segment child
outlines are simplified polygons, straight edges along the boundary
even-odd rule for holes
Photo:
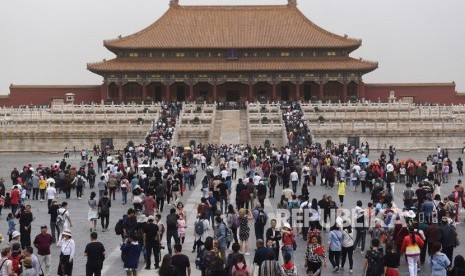
[[[11,242],[12,238],[12,234],[15,230],[15,226],[14,217],[12,213],[9,213],[7,217],[8,228],[9,242]]]
[[[177,220],[178,232],[178,236],[181,241],[181,244],[183,244],[185,239],[186,233],[186,222],[182,213],[179,214],[179,219]]]

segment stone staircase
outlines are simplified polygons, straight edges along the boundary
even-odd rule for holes
[[[221,131],[220,144],[240,144],[240,122],[241,124],[240,115],[240,110],[223,110],[222,112]]]
[[[250,144],[250,134],[248,126],[248,120],[247,111],[245,110],[240,110],[240,143],[241,145],[245,145]]]
[[[220,142],[222,130],[221,127],[222,127],[223,111],[221,110],[217,110],[216,113],[215,117],[214,126],[212,130],[210,130],[214,132],[213,133],[211,136],[210,143],[220,145]]]

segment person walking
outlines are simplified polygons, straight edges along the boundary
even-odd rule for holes
[[[184,254],[182,254],[182,245],[180,244],[175,244],[174,246],[174,250],[175,254],[172,257],[171,262],[175,269],[177,274],[177,276],[190,276],[191,274],[191,270],[189,258]]]
[[[39,260],[40,268],[44,267],[45,268],[44,273],[45,276],[49,276],[50,274],[51,258],[51,253],[50,248],[54,241],[53,237],[48,233],[47,234],[47,230],[48,230],[46,225],[42,225],[40,228],[40,234],[38,234],[35,238],[33,243],[34,245],[37,249],[37,255]]]
[[[260,203],[257,203],[255,208],[252,213],[254,218],[254,227],[256,240],[260,239],[264,241],[264,229],[268,219],[268,217]]]
[[[88,201],[89,210],[88,211],[88,219],[90,223],[90,232],[96,231],[96,226],[98,217],[98,213],[97,202],[95,198],[96,196],[96,194],[93,190],[90,195],[90,199]]]
[[[45,198],[45,194],[47,187],[47,183],[43,176],[40,176],[40,178],[38,184],[39,191],[40,195],[40,201],[43,202]]]
[[[87,258],[86,267],[86,276],[101,276],[101,272],[106,253],[105,248],[103,244],[97,240],[98,236],[96,232],[92,232],[90,235],[91,242],[86,245],[85,249],[84,254]]]
[[[334,269],[333,272],[338,272],[340,268],[339,266],[340,264],[340,259],[342,247],[343,238],[343,234],[339,227],[339,226],[334,225],[336,226],[333,226],[330,232],[328,240],[329,254],[329,259]]]
[[[451,264],[451,262],[445,254],[441,252],[442,247],[441,243],[437,242],[433,244],[433,249],[432,249],[434,253],[431,257],[432,276],[447,276],[447,271],[448,271]]]
[[[155,257],[155,269],[159,268],[159,263],[160,261],[158,257],[158,253],[160,245],[159,243],[160,239],[160,235],[158,226],[154,223],[155,219],[153,215],[149,215],[147,219],[147,223],[143,229],[143,247],[145,248],[146,256],[146,264],[145,269],[150,271],[151,265],[151,258],[153,253]]]
[[[59,208],[57,214],[57,218],[56,223],[60,230],[59,234],[60,233],[61,233],[65,230],[63,229],[68,229],[73,226],[72,225],[71,219],[68,208],[68,204],[66,201],[61,203],[61,208]]]
[[[421,249],[424,245],[424,242],[420,236],[416,232],[413,228],[409,228],[409,235],[405,236],[403,241],[401,250],[401,254],[405,254],[407,258],[408,265],[410,276],[417,276],[418,269],[418,263]]]
[[[177,231],[177,226],[178,216],[176,213],[176,208],[171,208],[169,216],[168,214],[166,219],[167,231],[167,245],[169,254],[172,255],[171,238],[175,239],[174,240],[174,244],[179,243],[179,239]]]
[[[49,181],[50,177],[48,180],[47,178],[48,188],[46,189],[47,199],[47,206],[50,207],[52,203],[52,202],[56,197],[57,192],[55,186],[55,182]]]
[[[343,269],[344,266],[346,261],[347,257],[349,261],[349,273],[352,274],[353,272],[353,259],[354,243],[353,232],[351,226],[349,226],[342,230],[342,237],[341,264],[340,268]]]
[[[62,232],[61,239],[58,241],[57,246],[61,247],[60,257],[59,262],[57,273],[60,276],[71,276],[73,269],[73,263],[75,251],[75,243],[72,238],[72,234],[70,229],[66,229]]]
[[[104,191],[104,195],[99,201],[98,205],[98,209],[100,217],[102,229],[103,233],[104,232],[108,230],[110,214],[111,202],[110,198],[108,196],[108,191]]]
[[[136,238],[134,234],[130,234],[129,236],[121,246],[122,255],[124,260],[124,264],[123,266],[126,272],[126,276],[137,276],[137,271],[140,255],[142,251],[142,249],[138,242],[137,242]]]

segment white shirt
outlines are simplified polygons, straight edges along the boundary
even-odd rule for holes
[[[66,240],[64,239],[60,239],[56,245],[61,247],[61,253],[63,253],[63,255],[69,255],[71,261],[74,257],[75,249],[75,243],[73,239]]]
[[[255,175],[253,178],[254,185],[258,185],[261,179],[262,178],[258,175]]]
[[[229,172],[227,172],[229,171],[225,169],[220,172],[221,173],[221,177],[225,179],[227,178]]]
[[[47,195],[47,199],[50,199],[51,200],[55,198],[56,196],[56,189],[53,187],[49,186],[46,191]]]
[[[291,181],[298,181],[298,175],[296,171],[295,171],[291,173],[290,176]]]

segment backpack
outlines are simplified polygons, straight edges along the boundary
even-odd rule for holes
[[[371,256],[368,261],[368,266],[367,270],[366,275],[381,275],[384,273],[383,254],[382,252],[378,251],[370,251],[372,252]]]
[[[414,196],[414,191],[409,189],[410,190],[405,190],[403,191],[403,195],[405,200],[412,200]]]
[[[264,225],[266,224],[266,216],[264,212],[260,210],[258,212],[257,219],[257,223]]]
[[[100,213],[104,215],[110,214],[109,213],[109,201],[108,197],[107,200],[102,200],[105,198],[102,198],[101,202]]]
[[[177,226],[177,216],[173,214],[171,214],[167,216],[167,227],[170,228],[176,228]]]
[[[65,209],[66,210],[61,213],[57,210],[58,214],[56,220],[56,224],[62,226],[63,226],[65,221],[65,217],[64,214],[68,211]]]
[[[223,222],[224,225],[226,229],[226,239],[228,243],[231,243],[232,242],[234,238],[233,233],[230,227],[229,227]]]
[[[178,192],[179,190],[179,188],[178,181],[173,181],[172,184],[172,191],[174,192]]]
[[[232,274],[232,276],[249,276],[249,273],[245,270],[247,269],[247,265],[245,263],[242,268],[239,268],[237,264],[234,265],[234,266],[236,270]]]
[[[119,219],[115,226],[115,234],[118,235],[122,235],[124,233],[123,230],[123,219]]]
[[[21,275],[23,269],[22,263],[21,261],[23,257],[22,254],[18,254],[16,257],[10,256],[9,259],[10,260],[12,261],[12,265],[13,271],[14,272],[18,275]]]
[[[204,226],[203,220],[199,220],[195,222],[195,232],[197,235],[202,236],[204,232],[205,231]]]
[[[284,271],[284,276],[298,276],[298,274],[296,272],[295,266],[294,266],[290,269],[289,270],[284,267],[285,266],[281,266],[282,268],[283,273]]]
[[[77,183],[77,187],[83,187],[85,183],[85,182],[82,176],[80,177],[78,177]]]

